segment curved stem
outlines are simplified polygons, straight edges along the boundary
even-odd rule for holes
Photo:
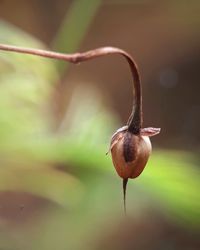
[[[0,44],[0,50],[9,51],[28,54],[40,56],[50,58],[67,61],[75,64],[81,62],[93,59],[99,57],[111,54],[119,54],[125,57],[129,64],[131,71],[133,79],[135,97],[135,101],[133,105],[132,111],[128,121],[128,130],[135,134],[139,134],[142,124],[142,93],[140,81],[140,77],[137,66],[132,57],[125,51],[118,48],[112,47],[104,47],[96,49],[81,53],[67,54],[60,53],[49,51],[37,49],[33,49],[21,47],[16,47],[16,46]]]

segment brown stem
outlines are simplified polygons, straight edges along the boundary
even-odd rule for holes
[[[125,51],[118,48],[112,47],[104,47],[96,49],[81,53],[67,54],[60,53],[49,51],[37,49],[33,49],[21,47],[16,47],[16,46],[0,44],[0,50],[9,51],[28,54],[40,56],[50,58],[67,61],[75,64],[81,62],[89,60],[95,58],[111,54],[119,54],[125,57],[129,64],[131,71],[133,79],[135,97],[135,101],[133,105],[132,111],[128,121],[128,130],[137,135],[140,131],[142,123],[142,95],[141,91],[140,77],[137,66],[132,57]]]

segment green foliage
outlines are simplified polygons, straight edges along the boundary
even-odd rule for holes
[[[0,153],[1,151],[0,186],[0,190],[8,190],[29,192],[52,200],[62,204],[71,204],[65,198],[67,195],[71,201],[76,200],[72,194],[70,187],[75,185],[79,189],[80,183],[70,175],[57,172],[49,167],[47,172],[47,167],[45,162],[39,163],[34,159],[32,147],[37,147],[37,144],[45,144],[48,138],[54,137],[50,133],[51,127],[52,115],[49,109],[50,99],[53,89],[52,83],[57,79],[57,73],[53,61],[33,56],[25,56],[15,53],[0,52],[0,57],[0,111]],[[6,38],[0,38],[5,43],[11,43],[22,44],[23,46],[44,47],[40,42],[14,27],[4,22],[0,22],[0,27]],[[53,182],[56,186],[56,190],[52,184]],[[31,150],[28,149],[31,144]]]
[[[169,212],[173,214],[177,220],[182,220],[186,223],[191,223],[198,226],[200,222],[200,213],[199,190],[200,186],[199,179],[199,170],[195,163],[194,158],[192,161],[192,155],[186,152],[166,151],[159,151],[161,150],[155,152],[150,160],[149,165],[141,179],[141,185],[148,186],[148,190],[151,191],[162,207],[163,211]]]
[[[60,51],[67,53],[71,53],[76,51],[79,47],[82,41],[87,33],[90,26],[101,4],[101,0],[91,0],[87,1],[87,5],[85,1],[86,0],[74,0],[62,23],[59,31],[53,42],[53,46],[55,50]],[[57,64],[60,71],[66,70],[68,63],[64,63],[58,60]]]

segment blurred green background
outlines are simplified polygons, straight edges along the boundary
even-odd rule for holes
[[[127,64],[118,56],[110,56],[81,64],[77,66],[32,56],[0,51],[0,249],[5,250],[62,250],[100,250],[104,249],[167,250],[195,250],[200,249],[199,235],[200,223],[199,177],[200,127],[199,79],[200,5],[199,1],[115,0],[81,0],[15,1],[0,1],[0,42],[14,45],[50,49],[62,52],[82,51],[108,45],[120,47],[130,52],[138,63],[142,78],[144,110],[144,126],[162,127],[161,134],[152,139],[153,153],[143,174],[138,178],[129,182],[127,194],[127,218],[123,214],[122,184],[113,167],[110,157],[105,155],[109,146],[110,138],[114,131],[125,124],[131,110],[132,98],[131,76]]]

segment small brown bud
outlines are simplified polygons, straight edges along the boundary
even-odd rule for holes
[[[141,129],[140,134],[134,134],[128,131],[127,125],[117,131],[113,136],[111,142],[110,150],[111,150],[113,164],[119,176],[124,179],[135,178],[141,174],[147,162],[150,155],[152,149],[151,144],[149,137],[158,134],[160,131],[160,129],[153,128],[149,128]]]

